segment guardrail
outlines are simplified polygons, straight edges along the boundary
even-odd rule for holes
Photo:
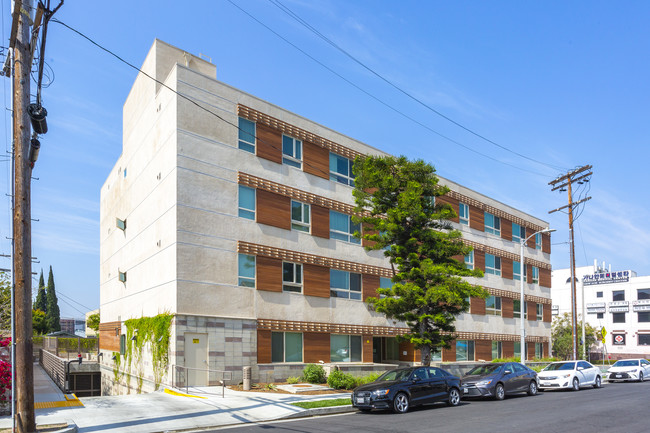
[[[172,381],[175,388],[180,389],[185,388],[185,393],[188,394],[188,390],[190,386],[194,387],[203,386],[195,383],[190,385],[190,372],[205,372],[208,386],[213,386],[212,384],[218,383],[222,388],[222,399],[225,395],[225,380],[232,380],[232,372],[230,371],[207,369],[194,368],[176,365],[173,365],[173,377]]]

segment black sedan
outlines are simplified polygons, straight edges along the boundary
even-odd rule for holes
[[[537,394],[538,390],[538,384],[537,373],[531,369],[517,362],[511,362],[509,363],[490,363],[478,366],[467,372],[462,378],[463,383],[466,389],[464,397],[493,397],[498,400],[503,400],[506,395],[516,393],[525,392],[532,396]]]
[[[410,367],[391,370],[385,373],[374,382],[360,386],[354,389],[352,395],[352,405],[363,411],[369,411],[373,409],[391,409],[398,413],[405,413],[412,406],[444,401],[451,406],[457,406],[461,398],[462,387],[460,378],[452,375],[446,371],[435,367]]]

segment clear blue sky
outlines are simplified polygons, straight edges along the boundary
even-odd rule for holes
[[[562,213],[548,215],[548,211],[567,204],[566,193],[551,192],[548,182],[568,169],[587,164],[595,166],[588,202],[576,224],[576,257],[579,267],[604,259],[616,269],[634,269],[641,275],[650,275],[650,215],[646,173],[650,127],[650,33],[648,29],[650,2],[560,1],[532,2],[494,1],[355,1],[281,0],[283,5],[360,61],[424,103],[466,127],[511,150],[557,168],[535,163],[499,148],[457,127],[394,89],[313,34],[269,0],[232,1],[296,46],[394,109],[383,105],[313,61],[226,0],[189,2],[159,1],[66,2],[55,16],[139,67],[156,37],[190,52],[208,56],[217,67],[217,79],[390,153],[425,159],[434,164],[440,175],[548,221],[554,232],[552,262],[555,269],[568,267],[568,218]],[[74,317],[99,305],[99,190],[121,151],[122,107],[137,72],[57,23],[50,23],[45,56],[51,85],[42,90],[50,131],[42,137],[41,154],[33,173],[33,225],[33,254],[40,261],[33,270],[53,268],[62,317]],[[0,228],[0,253],[10,253],[10,200],[5,197]],[[10,0],[2,0],[2,45],[8,45]],[[9,193],[10,163],[2,161],[1,192]],[[5,110],[3,136],[5,150],[10,150],[10,113]],[[2,77],[4,104],[10,108],[10,82]],[[496,162],[438,136],[432,130],[502,163]],[[0,267],[10,267],[9,259],[1,258]],[[418,125],[395,110],[426,126]]]

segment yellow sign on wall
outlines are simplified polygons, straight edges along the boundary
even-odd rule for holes
[[[193,338],[193,344],[199,344],[200,340],[195,338],[194,340]]]

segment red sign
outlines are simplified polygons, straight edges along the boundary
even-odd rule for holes
[[[625,345],[625,334],[612,334],[613,338],[613,345]]]

